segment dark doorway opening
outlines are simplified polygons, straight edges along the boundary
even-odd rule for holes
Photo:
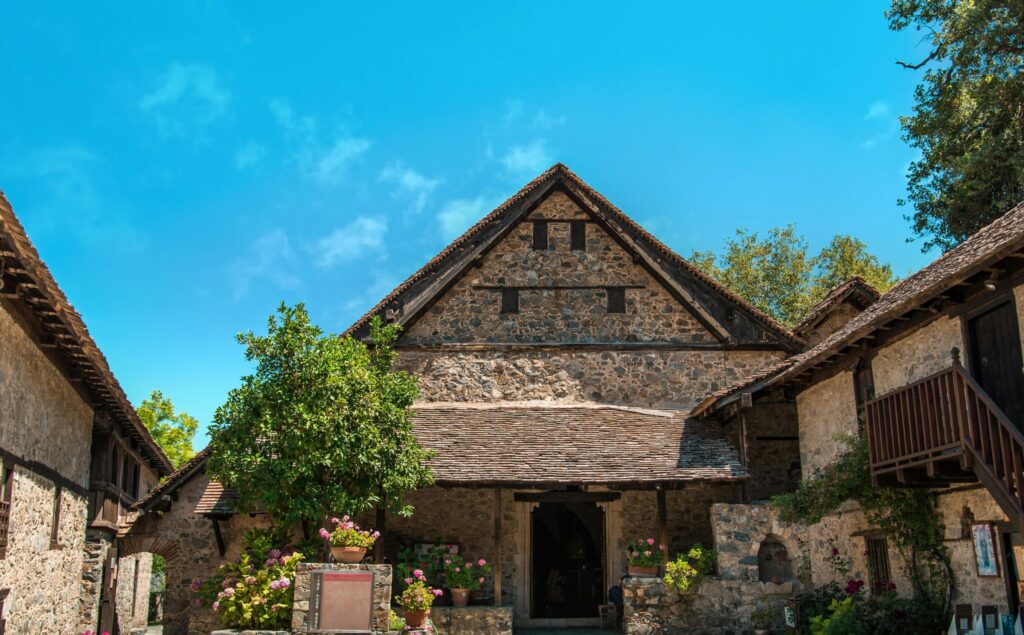
[[[1024,430],[1024,401],[1020,397],[1024,392],[1024,365],[1015,306],[1011,300],[970,318],[967,325],[971,356],[970,361],[972,374],[985,391],[1019,429]]]
[[[605,584],[603,568],[604,536],[603,511],[592,502],[546,502],[539,505],[532,513],[532,546],[533,577],[532,618],[591,618],[597,616],[597,608],[603,601]]]

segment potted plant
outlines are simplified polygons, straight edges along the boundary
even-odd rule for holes
[[[641,538],[629,544],[626,550],[626,556],[629,575],[639,577],[657,577],[658,569],[662,562],[665,545],[655,545],[655,538]]]
[[[429,615],[431,607],[436,597],[442,594],[441,590],[428,587],[422,570],[416,569],[413,573],[413,578],[405,578],[406,588],[397,599],[397,603],[403,607],[405,624],[407,629],[414,629],[423,627]]]
[[[450,556],[445,559],[445,582],[451,593],[453,606],[462,607],[467,606],[470,592],[479,589],[485,581],[485,576],[491,572],[491,566],[482,558],[474,562],[470,560],[464,560],[459,556]]]
[[[765,599],[761,599],[757,604],[751,614],[750,619],[750,623],[753,628],[756,635],[767,635],[774,624],[778,613],[777,608],[770,602]]]
[[[380,533],[363,530],[346,515],[340,519],[332,517],[331,522],[334,526],[333,530],[329,531],[325,528],[321,528],[319,532],[320,536],[329,543],[334,561],[341,563],[356,563],[361,562],[369,548],[373,546]]]

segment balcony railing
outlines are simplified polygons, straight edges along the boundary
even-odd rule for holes
[[[872,479],[877,482],[881,476],[895,476],[898,483],[912,485],[933,483],[955,478],[968,469],[985,485],[999,504],[1015,523],[1024,528],[1024,436],[961,365],[958,351],[954,348],[952,365],[946,369],[868,402],[866,408],[867,430]]]

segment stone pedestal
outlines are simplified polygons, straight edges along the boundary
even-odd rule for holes
[[[439,631],[447,635],[512,635],[513,608],[509,606],[468,606],[466,607],[433,607],[431,611],[431,619]]]
[[[373,633],[382,635],[388,632],[392,579],[392,569],[390,565],[321,563],[299,563],[296,573],[293,610],[292,615],[292,632],[296,634],[310,633],[311,575],[313,571],[360,572],[372,572],[374,576],[372,599],[372,623]]]

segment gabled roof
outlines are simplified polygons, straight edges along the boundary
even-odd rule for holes
[[[452,487],[554,487],[567,484],[587,484],[626,488],[641,488],[701,481],[735,481],[749,478],[735,447],[710,426],[687,417],[682,411],[637,408],[593,403],[567,403],[538,401],[481,403],[471,402],[444,403],[430,402],[414,404],[413,432],[422,447],[435,454],[429,463],[437,485]],[[208,447],[147,495],[134,508],[147,511],[158,507],[160,501],[203,473],[210,451]],[[194,509],[195,513],[217,515],[231,513],[236,493],[211,479]]]
[[[867,309],[854,317],[843,327],[812,348],[781,362],[774,367],[738,383],[704,400],[691,414],[695,416],[705,414],[728,403],[741,393],[751,393],[781,385],[812,369],[828,363],[838,355],[877,331],[945,294],[968,279],[985,273],[992,267],[1013,254],[1024,250],[1024,201],[924,268],[893,287]]]
[[[797,325],[793,327],[793,332],[799,336],[804,337],[806,333],[824,320],[834,308],[844,302],[850,302],[862,309],[874,303],[882,295],[876,289],[859,276],[854,276],[829,291],[823,299],[815,305]]]
[[[551,167],[483,218],[397,287],[345,332],[356,337],[367,338],[369,321],[374,314],[407,326],[413,322],[463,276],[471,265],[484,255],[549,194],[556,191],[564,192],[595,220],[678,300],[724,344],[746,344],[755,343],[775,345],[791,350],[798,350],[802,343],[788,328],[753,306],[672,251],[582,180],[564,165],[560,163]]]
[[[0,190],[0,296],[23,302],[31,309],[43,334],[51,339],[49,343],[66,362],[74,374],[68,378],[81,381],[96,404],[102,405],[140,445],[141,451],[154,465],[160,474],[169,474],[173,469],[172,464],[141,421],[110,369],[104,356],[90,335],[81,317],[75,310],[59,287],[27,235],[5,195]]]

